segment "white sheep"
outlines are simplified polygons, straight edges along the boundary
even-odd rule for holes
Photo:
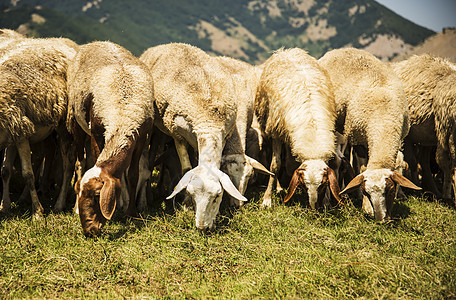
[[[224,190],[241,202],[247,200],[235,187],[228,176],[220,170],[223,149],[227,139],[235,129],[236,113],[236,96],[231,76],[220,64],[201,49],[183,43],[171,43],[150,48],[143,53],[140,58],[150,68],[154,78],[157,115],[155,124],[161,131],[173,137],[184,175],[175,188],[173,192],[167,199],[171,198],[184,189],[190,194],[196,206],[195,220],[196,226],[200,231],[208,231],[215,228],[215,218],[218,213]],[[198,166],[192,169],[187,150],[187,143],[198,151]]]
[[[264,134],[272,139],[273,154],[270,171],[277,174],[280,167],[280,159],[282,143],[289,143],[292,155],[296,157],[300,164],[293,174],[285,201],[289,200],[299,185],[303,185],[306,189],[310,204],[313,209],[322,204],[328,186],[336,199],[340,200],[339,195],[340,191],[334,171],[326,165],[335,154],[335,143],[334,126],[336,117],[333,90],[326,71],[320,67],[316,60],[300,48],[276,51],[265,63],[256,97],[255,111]],[[272,192],[275,176],[270,176],[268,186],[263,198],[262,206],[270,208]]]
[[[455,85],[456,79],[456,65],[442,58],[426,54],[412,56],[406,60],[392,64],[393,69],[402,81],[408,101],[411,124],[410,132],[406,138],[406,146],[416,144],[422,147],[428,147],[437,146],[436,161],[444,173],[443,190],[443,199],[451,199],[451,186],[453,181],[453,189],[456,196],[456,152],[455,148],[456,128],[455,124],[456,120],[456,89]],[[427,155],[426,160],[422,161],[423,175],[423,183],[435,193],[438,192],[430,172],[429,149],[422,149]]]
[[[252,123],[254,116],[254,106],[256,90],[258,85],[262,70],[247,63],[230,57],[215,57],[214,59],[222,65],[232,76],[236,93],[237,114],[236,117],[236,128],[227,141],[223,152],[221,169],[230,176],[231,179],[242,195],[245,193],[250,178],[253,174],[254,169],[264,174],[270,175],[274,175],[265,168],[261,163],[245,154],[246,146],[247,133]],[[231,205],[240,206],[243,202],[238,201],[233,197],[231,197]]]
[[[152,129],[154,94],[152,77],[147,67],[127,50],[120,46],[110,42],[95,42],[80,46],[79,50],[69,68],[68,88],[69,92],[69,110],[68,123],[75,119],[79,125],[93,140],[92,147],[99,152],[95,165],[85,173],[76,186],[79,214],[84,234],[88,236],[99,235],[101,227],[112,217],[121,191],[120,178],[128,167],[130,199],[127,214],[132,216],[136,214],[135,191],[138,175],[138,164],[146,141],[147,133]]]
[[[420,189],[400,174],[394,171],[397,155],[403,139],[409,131],[409,115],[406,98],[401,82],[390,68],[372,55],[365,51],[352,48],[331,50],[318,60],[322,66],[327,69],[334,87],[337,115],[336,128],[339,132],[343,132],[352,146],[362,146],[368,149],[369,157],[366,170],[353,179],[342,192],[343,193],[361,186],[365,197],[364,202],[370,204],[367,210],[373,214],[376,220],[383,221],[388,220],[394,201],[397,185],[415,189]]]
[[[63,124],[67,107],[67,69],[69,62],[74,56],[76,52],[76,43],[69,46],[65,39],[29,39],[20,37],[3,48],[0,58],[0,145],[2,149],[7,147],[4,164],[2,168],[2,177],[8,182],[17,148],[22,164],[22,173],[31,196],[33,209],[33,217],[38,218],[42,216],[43,208],[38,198],[35,188],[35,181],[31,163],[31,156],[30,143],[42,141],[55,130],[59,131],[59,138],[61,142],[68,134]],[[65,203],[67,190],[71,179],[71,164],[68,160],[64,160],[65,166],[63,181],[59,196],[55,206],[55,210],[61,210]],[[8,184],[5,183],[0,211],[7,211],[10,207],[10,200],[8,190]],[[67,157],[67,153],[62,153],[63,157]]]

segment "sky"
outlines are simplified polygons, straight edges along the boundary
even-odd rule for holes
[[[376,1],[405,18],[417,24],[437,32],[441,32],[443,27],[456,27],[456,0],[376,0]]]

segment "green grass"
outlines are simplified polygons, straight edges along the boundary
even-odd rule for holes
[[[342,208],[324,212],[314,212],[299,204],[285,205],[277,204],[270,210],[259,209],[258,194],[253,201],[238,211],[222,210],[216,231],[208,236],[195,231],[193,212],[181,210],[172,216],[154,211],[134,220],[125,220],[122,213],[116,213],[114,220],[108,223],[101,238],[89,239],[83,236],[78,217],[71,213],[49,214],[43,220],[33,221],[16,207],[0,220],[0,298],[229,298],[233,299],[252,298],[330,298],[441,299],[456,298],[456,211],[442,204],[412,197],[396,204],[392,223],[380,224],[369,219],[358,209],[349,204]]]

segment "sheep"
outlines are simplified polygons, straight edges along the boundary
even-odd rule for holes
[[[32,200],[33,218],[40,218],[43,213],[43,208],[38,198],[34,185],[35,181],[31,163],[30,144],[44,140],[53,131],[57,129],[61,146],[62,156],[68,157],[66,152],[69,141],[62,141],[68,138],[64,123],[67,106],[67,66],[76,53],[77,45],[73,43],[71,47],[64,39],[30,39],[18,37],[18,40],[2,49],[2,54],[0,58],[0,149],[7,147],[5,160],[2,169],[2,176],[8,182],[15,155],[18,151],[22,165],[22,174],[24,178]],[[55,206],[55,210],[61,210],[65,203],[67,190],[71,177],[71,163],[66,160],[65,169],[61,191]],[[0,211],[7,211],[10,207],[10,200],[6,184],[2,199]]]
[[[456,78],[456,65],[445,59],[427,54],[412,56],[406,60],[392,64],[393,69],[402,81],[407,96],[411,122],[410,132],[406,138],[406,146],[416,144],[427,148],[437,146],[436,160],[444,175],[443,188],[443,199],[451,199],[451,185],[453,180],[453,188],[456,197],[456,158],[455,139],[456,128],[454,124],[456,120],[455,106],[456,96],[456,89],[454,85]],[[427,159],[422,162],[423,174],[423,181],[433,192],[439,194],[430,173],[430,154],[429,149],[422,149],[426,154]]]
[[[68,88],[69,92],[69,108],[67,122],[70,128],[75,119],[81,129],[91,137],[96,162],[94,166],[85,172],[83,176],[76,184],[77,199],[80,219],[84,235],[89,236],[100,236],[101,230],[107,220],[111,219],[120,196],[121,188],[120,180],[122,175],[128,167],[130,198],[127,215],[132,216],[136,215],[135,190],[138,174],[139,159],[145,145],[147,134],[151,129],[154,116],[153,106],[154,100],[153,80],[147,67],[127,50],[120,46],[110,42],[93,42],[81,46],[69,68]]]
[[[167,199],[171,199],[184,189],[191,197],[196,206],[195,223],[198,230],[204,232],[208,232],[215,229],[215,218],[218,213],[224,190],[239,201],[247,200],[236,188],[228,176],[220,170],[223,149],[227,139],[235,129],[236,115],[236,96],[231,76],[219,63],[199,48],[183,43],[172,43],[149,48],[139,57],[151,69],[155,82],[157,117],[154,124],[163,132],[173,137],[184,175]],[[187,152],[187,143],[198,152],[198,166],[192,169]]]
[[[364,202],[370,204],[368,211],[379,221],[385,221],[390,218],[390,214],[394,201],[397,185],[419,190],[420,188],[398,173],[394,171],[397,155],[403,139],[407,135],[409,128],[409,114],[405,94],[401,82],[390,68],[368,52],[352,48],[346,48],[329,51],[318,61],[328,72],[334,87],[337,116],[336,123],[336,130],[343,133],[353,147],[362,146],[368,149],[368,162],[365,170],[350,182],[341,193],[345,193],[361,186],[364,194]]]
[[[289,200],[299,185],[306,187],[310,205],[314,210],[322,202],[328,186],[334,197],[340,202],[339,192],[340,191],[334,171],[326,165],[335,154],[335,137],[334,133],[335,113],[335,107],[332,87],[325,70],[320,67],[316,60],[301,49],[295,48],[284,50],[277,50],[265,63],[256,95],[255,106],[255,111],[264,134],[272,139],[273,154],[270,171],[277,174],[280,167],[280,159],[282,143],[289,143],[291,154],[296,157],[300,164],[293,174],[284,203]],[[264,193],[262,207],[272,207],[272,192],[275,176],[270,176],[267,189]]]
[[[231,75],[235,84],[237,110],[236,121],[236,128],[226,143],[223,153],[221,169],[230,176],[231,179],[242,195],[245,193],[250,178],[253,174],[254,169],[262,173],[269,175],[274,175],[269,171],[259,162],[245,154],[247,133],[252,124],[254,113],[254,103],[256,90],[262,70],[240,60],[228,57],[215,57],[214,59],[220,63]],[[240,202],[231,196],[231,204],[235,206],[240,206],[244,202]]]

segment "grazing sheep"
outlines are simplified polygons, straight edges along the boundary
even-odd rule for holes
[[[140,58],[151,69],[155,86],[156,106],[158,114],[154,124],[164,133],[173,137],[184,175],[175,188],[173,192],[167,199],[173,198],[176,194],[185,189],[196,205],[195,223],[198,230],[206,232],[215,228],[214,220],[218,213],[224,190],[241,202],[247,200],[236,188],[228,176],[220,170],[223,149],[227,139],[235,129],[236,115],[236,96],[231,76],[219,63],[202,50],[187,44],[171,43],[150,48],[143,53]],[[198,152],[198,166],[192,169],[187,150],[187,142]]]
[[[365,171],[355,177],[345,188],[342,193],[361,186],[375,219],[381,221],[386,221],[389,217],[394,201],[397,185],[415,189],[420,189],[400,174],[394,171],[397,154],[401,146],[402,140],[409,131],[409,116],[406,97],[401,82],[390,68],[372,55],[365,51],[351,48],[331,50],[318,61],[328,72],[334,86],[337,115],[336,128],[339,132],[343,132],[352,146],[362,146],[368,149],[368,162]]]
[[[247,133],[252,124],[254,113],[254,109],[255,95],[261,73],[261,69],[254,67],[249,64],[233,58],[227,57],[214,57],[231,75],[235,85],[237,110],[236,121],[236,128],[226,143],[223,153],[221,169],[228,174],[240,193],[244,194],[250,178],[253,174],[254,169],[262,173],[269,175],[275,175],[270,172],[259,162],[245,154]],[[231,205],[240,206],[243,202],[238,201],[233,197],[231,197]]]
[[[309,197],[309,202],[312,208],[322,204],[328,186],[336,199],[340,201],[339,195],[340,191],[334,171],[326,165],[335,154],[335,138],[334,134],[335,112],[334,96],[331,84],[325,70],[320,67],[315,59],[302,50],[296,48],[276,51],[264,64],[264,68],[256,96],[255,108],[259,123],[266,136],[272,139],[273,155],[270,170],[277,175],[280,167],[280,159],[282,143],[289,143],[292,155],[296,157],[300,164],[293,174],[285,201],[289,200],[299,185],[304,186]],[[262,206],[271,207],[272,188],[275,180],[275,176],[270,176],[268,186],[263,198]]]
[[[437,146],[436,160],[444,174],[443,199],[451,199],[451,186],[453,180],[453,189],[456,195],[456,149],[455,138],[456,128],[455,124],[456,120],[456,89],[455,85],[456,79],[456,65],[442,58],[426,55],[415,55],[403,61],[392,64],[393,69],[402,81],[408,100],[411,124],[410,132],[406,139],[406,147],[416,144],[422,147],[430,147]],[[423,175],[423,180],[426,187],[430,187],[434,193],[438,193],[437,189],[430,173],[430,150],[421,151],[427,153],[426,160],[422,161]]]
[[[58,131],[61,144],[69,145],[69,141],[63,142],[63,139],[68,138],[64,123],[67,107],[67,70],[69,62],[75,55],[77,46],[71,47],[62,39],[33,39],[20,38],[16,41],[3,48],[0,58],[0,145],[2,149],[7,147],[5,160],[2,169],[2,177],[9,177],[17,148],[22,164],[22,173],[32,200],[34,218],[40,217],[44,211],[40,203],[34,185],[35,181],[31,163],[30,144],[42,141],[54,130]],[[71,163],[64,165],[65,169],[62,186],[55,208],[60,211],[65,203],[68,186],[71,179]],[[10,207],[9,194],[4,191],[0,211],[7,211]],[[63,152],[69,148],[60,146]],[[63,157],[68,157],[68,153],[62,153]]]
[[[99,235],[101,227],[112,217],[121,191],[121,176],[129,166],[128,177],[129,181],[130,201],[127,211],[127,215],[135,215],[136,211],[135,198],[139,159],[143,151],[147,133],[152,129],[154,95],[152,78],[148,68],[128,51],[120,46],[110,42],[94,42],[81,46],[69,68],[68,88],[69,92],[69,113],[68,120],[69,126],[74,118],[82,129],[91,137],[96,161],[95,165],[84,174],[82,178],[76,185],[79,214],[84,234],[88,236]]]

